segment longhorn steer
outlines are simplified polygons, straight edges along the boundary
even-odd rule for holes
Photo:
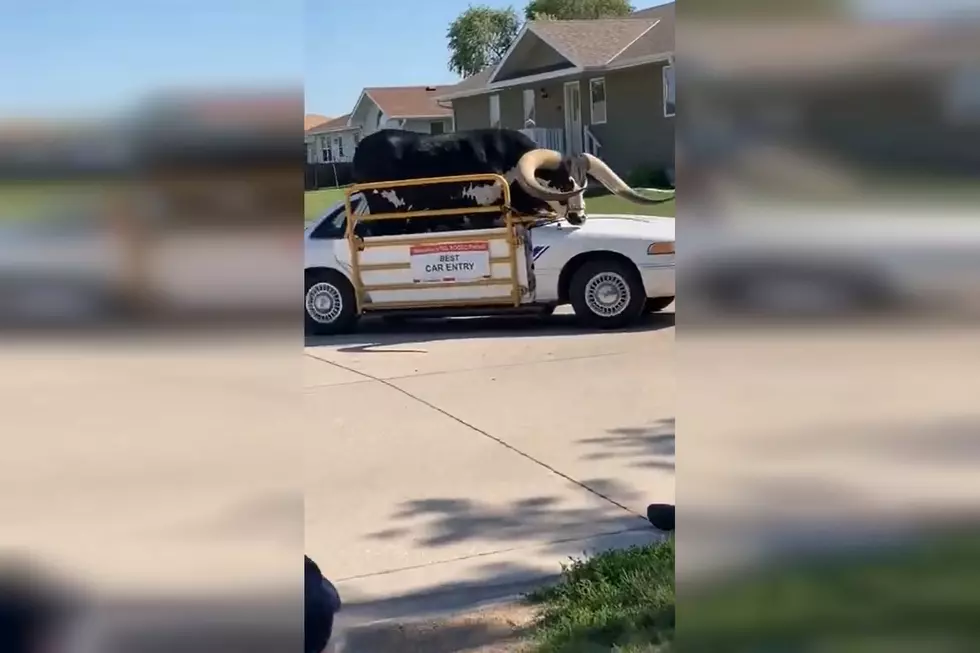
[[[585,219],[583,195],[589,173],[615,193],[639,203],[659,203],[666,200],[648,198],[634,191],[600,160],[587,154],[567,158],[555,151],[539,148],[531,138],[518,131],[497,129],[481,129],[469,131],[432,135],[400,130],[383,130],[369,135],[360,142],[354,154],[353,173],[355,183],[363,183],[490,173],[501,175],[510,183],[512,209],[520,215],[532,215],[548,211],[564,212],[571,223],[579,224]],[[365,192],[369,213],[432,210],[492,205],[501,203],[501,188],[489,182],[466,182],[458,184],[439,184],[378,190]]]

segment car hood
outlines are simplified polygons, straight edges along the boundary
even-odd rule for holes
[[[675,219],[671,217],[630,215],[598,214],[589,216],[585,223],[577,228],[583,236],[633,237],[664,242],[675,241]]]

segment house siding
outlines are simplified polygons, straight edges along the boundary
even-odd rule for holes
[[[328,138],[332,148],[333,158],[332,162],[347,162],[352,161],[355,148],[355,131],[345,131],[341,132],[331,132],[307,136],[306,140],[312,151],[312,160],[307,161],[313,163],[326,163],[323,153]],[[343,156],[340,155],[336,139],[342,139]]]
[[[658,63],[582,77],[583,114],[586,124],[601,144],[600,157],[622,176],[641,166],[647,166],[659,169],[672,168],[674,164],[674,117],[664,117],[663,102],[663,64]],[[592,125],[588,79],[604,76],[606,84],[607,119],[605,124]]]
[[[442,123],[444,133],[452,132],[452,117],[437,119],[408,119],[403,128],[407,130],[426,134],[431,133],[432,123]]]
[[[500,90],[501,127],[507,129],[523,129],[523,90],[529,88],[535,89],[536,126],[542,128],[564,128],[564,86],[566,82],[579,80],[581,89],[583,124],[589,128],[601,144],[601,158],[620,175],[625,176],[637,167],[648,166],[659,169],[674,167],[674,118],[664,118],[663,101],[662,63],[654,63],[621,70],[575,76],[509,88]],[[453,100],[457,130],[463,130],[489,127],[489,94]],[[592,125],[589,80],[602,76],[606,79],[607,119],[605,124]]]
[[[507,129],[524,129],[523,102],[523,90],[528,89],[535,89],[536,126],[548,128],[564,128],[563,99],[563,81],[549,81],[509,88],[499,91],[500,99],[501,127]],[[456,126],[458,130],[485,128],[489,126],[489,94],[474,97],[460,98],[452,101],[456,117]]]
[[[452,101],[456,123],[456,128],[459,131],[486,128],[490,125],[490,115],[488,95],[479,96],[456,99]],[[503,105],[500,111],[503,117]]]
[[[363,111],[363,118],[356,116],[354,122],[360,125],[363,130],[364,136],[384,128],[385,128],[387,120],[382,111],[369,99],[365,98],[364,104],[366,108]]]

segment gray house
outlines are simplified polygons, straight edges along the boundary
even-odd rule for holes
[[[445,90],[439,101],[451,104],[456,130],[492,127],[525,130],[539,145],[571,154],[589,152],[601,157],[622,176],[638,168],[672,169],[674,164],[674,136],[675,92],[673,60],[674,50],[674,3],[670,3],[617,19],[528,22],[499,63]]]

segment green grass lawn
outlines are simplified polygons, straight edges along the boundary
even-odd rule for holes
[[[540,613],[533,630],[533,652],[538,653],[585,653],[615,651],[622,653],[665,653],[672,649],[675,625],[674,539],[662,543],[602,553],[584,561],[575,561],[564,569],[558,584],[530,595],[530,601],[539,607]]]
[[[615,196],[609,196],[590,198],[586,202],[589,213],[618,213],[648,215],[675,216],[675,204],[673,200],[658,205],[648,206],[635,204]],[[333,204],[343,199],[343,189],[321,189],[314,191],[308,191],[305,195],[305,219],[310,220],[320,216]]]
[[[309,191],[305,192],[304,203],[304,213],[306,221],[321,216],[331,205],[342,200],[344,195],[343,189],[322,189],[314,191]]]
[[[777,562],[768,567],[729,576],[714,583],[685,587],[683,632],[678,636],[686,652],[709,653],[720,651],[778,651],[900,653],[916,651],[976,651],[980,635],[980,565],[975,564],[980,554],[980,537],[977,533],[939,534],[927,539],[928,527],[916,533],[923,541],[902,543],[898,534],[890,545],[856,548],[839,554]]]

